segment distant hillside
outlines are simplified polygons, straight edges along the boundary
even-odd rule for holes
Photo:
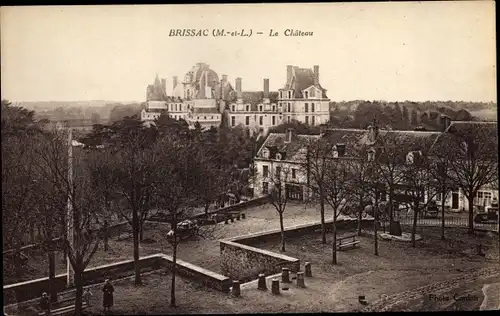
[[[495,103],[465,102],[441,101],[412,102],[410,101],[400,102],[368,101],[356,100],[358,101],[336,102],[330,102],[330,108],[331,112],[330,125],[347,128],[365,128],[375,119],[383,126],[394,129],[403,130],[412,130],[418,128],[422,128],[426,130],[437,130],[441,127],[439,117],[443,114],[448,116],[453,120],[471,121],[472,120],[480,120],[497,121],[497,108]]]
[[[135,103],[135,101],[124,102],[120,101],[95,100],[94,100],[88,101],[46,101],[14,102],[17,104],[31,110],[51,110],[60,107],[66,108],[67,107],[100,107],[104,106],[108,104],[124,104]]]

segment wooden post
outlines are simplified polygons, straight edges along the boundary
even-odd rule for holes
[[[312,277],[312,273],[311,266],[310,262],[306,262],[305,265],[305,276],[308,277]]]
[[[265,275],[261,273],[258,278],[258,289],[261,290],[267,290],[267,287]]]
[[[280,293],[279,282],[279,280],[275,278],[275,279],[272,280],[272,294],[277,295],[281,294]]]
[[[305,288],[305,285],[304,272],[297,272],[297,287],[304,288]]]

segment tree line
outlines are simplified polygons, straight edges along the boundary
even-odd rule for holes
[[[210,205],[224,199],[229,192],[238,199],[248,194],[248,181],[252,154],[255,150],[253,141],[243,130],[225,128],[203,131],[199,125],[190,130],[185,122],[173,120],[163,113],[151,127],[145,127],[137,116],[124,118],[108,125],[96,124],[91,132],[80,140],[85,146],[77,147],[69,145],[72,137],[68,129],[46,129],[43,121],[37,120],[34,112],[12,105],[7,101],[2,100],[2,188],[4,249],[14,249],[11,259],[4,259],[4,263],[12,263],[15,277],[22,278],[23,271],[21,247],[32,241],[34,232],[38,231],[43,251],[48,256],[49,284],[53,284],[55,277],[55,251],[64,251],[74,271],[74,284],[76,288],[75,314],[80,314],[84,281],[83,273],[101,244],[107,250],[109,221],[115,217],[125,219],[132,227],[135,276],[135,284],[141,285],[139,245],[143,236],[145,220],[154,212],[160,210],[170,215],[170,226],[177,237],[177,223],[192,216],[199,210],[207,212]],[[172,272],[171,305],[175,306],[175,282],[178,239],[173,237],[171,244],[173,259]],[[58,296],[52,286],[49,290],[54,301]],[[72,227],[73,234],[69,236],[66,226],[69,222]]]

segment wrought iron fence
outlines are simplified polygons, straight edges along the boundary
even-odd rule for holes
[[[445,227],[468,227],[468,218],[466,215],[464,216],[445,214]],[[442,222],[441,214],[436,217],[426,217],[420,214],[417,218],[417,226],[441,226]],[[487,230],[498,231],[498,220],[493,220],[486,223],[474,222],[474,228]],[[409,213],[409,214],[397,214],[394,216],[394,220],[399,221],[403,225],[412,225],[414,220],[413,214]],[[381,222],[388,227],[388,219],[384,218]]]

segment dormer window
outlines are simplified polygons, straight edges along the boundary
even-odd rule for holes
[[[409,164],[413,164],[414,162],[414,154],[413,152],[409,152],[406,157],[406,163]]]
[[[270,154],[269,150],[266,148],[264,148],[262,152],[263,157],[267,159],[269,158],[269,154]]]
[[[281,153],[277,153],[276,156],[276,160],[282,160],[282,154]]]
[[[368,158],[367,156],[368,161],[374,161],[375,159],[375,151],[372,147],[368,152]]]
[[[333,153],[332,151],[333,158],[338,158],[339,156],[338,149],[337,151],[337,146],[333,146]]]
[[[306,99],[309,98],[309,92],[307,91],[306,90],[304,94]]]
[[[272,111],[275,112],[276,110],[276,105],[272,105]]]
[[[292,97],[292,91],[288,91],[288,99],[291,99]]]
[[[259,111],[262,112],[263,110],[263,106],[261,105],[259,105]]]
[[[246,110],[247,112],[250,111],[250,106],[248,105],[246,105]]]
[[[232,112],[235,112],[235,105],[232,105],[231,110],[232,108]]]

